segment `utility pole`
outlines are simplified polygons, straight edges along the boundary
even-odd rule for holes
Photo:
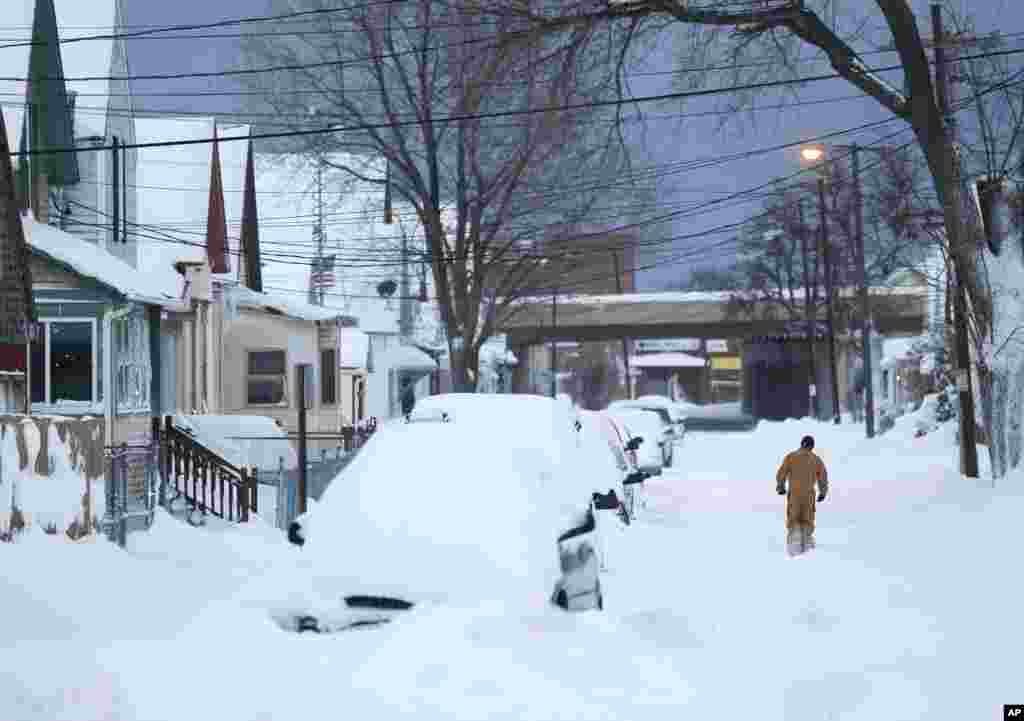
[[[296,514],[300,515],[305,513],[307,509],[307,460],[308,456],[307,443],[307,408],[306,397],[308,377],[307,372],[312,367],[308,364],[298,364],[297,370],[298,434],[298,461]]]
[[[411,292],[410,283],[408,238],[403,229],[401,243],[401,273],[399,311],[399,317],[400,335],[403,341],[411,337],[412,323]]]
[[[622,341],[623,360],[624,364],[627,399],[633,399],[632,379],[630,373],[629,348],[629,343],[627,338],[623,336]],[[622,273],[618,259],[618,255],[613,249],[612,256],[618,294],[623,295],[623,280]]]
[[[119,141],[117,136],[113,136],[111,149],[112,163],[112,177],[111,181],[112,199],[111,213],[112,219],[112,244],[116,245],[119,241],[120,227],[120,188],[121,190],[119,163]]]
[[[859,147],[856,143],[851,146],[852,162],[852,173],[854,177],[855,207],[855,226],[857,262],[861,311],[862,370],[864,378],[864,404],[866,437],[870,439],[874,437],[874,410],[873,377],[871,345],[871,323],[869,289],[866,265],[866,258],[863,219],[863,204],[862,185],[860,173]]]
[[[324,306],[324,285],[325,279],[324,256],[324,215],[323,192],[323,167],[324,163],[322,158],[318,158],[316,183],[317,187],[317,223],[316,227],[317,245],[317,251],[316,260],[317,272],[315,276],[317,280],[317,293],[318,305]]]
[[[829,360],[831,377],[830,381],[833,409],[833,421],[836,425],[840,424],[840,416],[836,354],[836,348],[833,293],[833,269],[831,251],[826,212],[825,179],[820,176],[817,181],[821,230],[821,240],[825,274],[826,296],[826,318],[829,340]]]
[[[974,251],[965,247],[960,199],[960,176],[959,159],[955,154],[955,132],[950,104],[947,62],[941,4],[933,3],[931,9],[935,54],[937,99],[943,120],[944,145],[953,155],[943,163],[943,195],[946,207],[947,231],[957,277],[953,286],[955,299],[955,349],[959,398],[960,464],[963,476],[978,478],[978,466],[973,395],[970,370],[971,366],[966,291],[962,275],[964,269],[960,254]]]
[[[556,287],[552,294],[552,328],[553,332],[550,350],[551,382],[551,398],[557,398],[557,391],[558,387],[557,380],[558,367],[557,354],[557,338],[556,334],[557,328],[557,298],[558,292]]]
[[[797,205],[801,236],[801,246],[803,267],[804,302],[809,358],[809,390],[810,412],[815,419],[819,418],[819,407],[817,391],[817,367],[815,353],[815,345],[817,324],[816,319],[816,294],[812,299],[811,290],[811,277],[809,265],[809,247],[805,223],[803,197],[800,199]]]

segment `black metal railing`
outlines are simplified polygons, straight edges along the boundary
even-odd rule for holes
[[[160,466],[166,485],[160,496],[165,497],[168,491],[175,493],[168,504],[182,497],[190,506],[190,513],[209,514],[227,521],[248,522],[250,511],[258,512],[255,469],[236,466],[200,442],[189,433],[175,426],[171,417],[167,416],[161,429],[158,422],[154,423],[154,431],[160,434]]]

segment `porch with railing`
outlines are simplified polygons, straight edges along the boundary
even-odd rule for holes
[[[277,528],[285,529],[297,515],[300,475],[299,466],[289,464],[282,455],[275,467],[265,468],[233,463],[187,430],[177,426],[170,415],[161,422],[154,418],[153,435],[158,439],[158,465],[162,482],[159,495],[161,505],[174,510],[174,503],[183,503],[186,520],[193,525],[202,525],[208,515],[230,522],[247,522],[252,514],[263,512],[267,518],[273,517]],[[306,446],[306,497],[319,500],[331,481],[347,466],[377,429],[376,418],[355,427],[346,427],[338,434],[314,432],[301,437],[292,431],[275,437],[246,435],[226,437],[224,441],[279,441],[285,438],[297,446]]]
[[[171,509],[178,500],[184,501],[187,521],[194,525],[201,525],[208,514],[229,522],[248,522],[251,513],[258,513],[258,495],[256,491],[256,472],[254,468],[236,466],[184,430],[178,428],[169,415],[162,425],[154,418],[154,435],[159,438],[159,465],[163,482],[161,489],[161,504]]]

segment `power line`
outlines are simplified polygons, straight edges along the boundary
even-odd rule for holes
[[[492,37],[466,40],[429,47],[413,48],[409,50],[345,60],[341,59],[306,63],[298,63],[262,68],[248,68],[231,70],[141,75],[60,77],[41,77],[34,80],[58,81],[67,83],[105,81],[164,80],[195,78],[229,77],[329,67],[341,67],[370,61],[421,54],[428,51],[479,44],[492,41]],[[959,62],[976,59],[1014,55],[1024,52],[1024,47],[1006,50],[990,51],[981,54],[958,56],[955,60]],[[780,83],[797,84],[819,80],[843,77],[837,73],[826,76],[812,76],[775,82]],[[866,72],[879,73],[904,69],[902,64],[873,68],[866,68]],[[0,76],[0,81],[15,82],[27,82],[32,79],[25,77]],[[518,35],[526,33],[527,30],[509,34]],[[406,0],[386,0],[386,2],[403,2]],[[929,64],[933,64],[934,60],[928,59]]]
[[[569,243],[574,240],[614,235],[628,229],[643,227],[689,215],[723,201],[714,200],[690,209],[669,214],[637,223],[586,234],[579,234],[574,238],[566,239],[560,242]],[[670,238],[654,241],[642,241],[627,243],[621,247],[603,246],[598,252],[608,252],[616,249],[623,250],[641,249],[647,247],[676,242],[680,237],[675,236]],[[808,168],[804,168],[781,179],[773,179],[762,185],[733,194],[732,199],[739,198],[754,191],[792,179],[812,170]],[[532,254],[511,256],[511,262],[519,262],[524,259],[533,259],[537,260],[567,257],[580,254],[575,250],[567,250],[556,254]],[[205,248],[205,244],[194,241],[188,241],[174,238],[165,234],[159,238],[148,236],[135,232],[134,235],[162,242],[170,242],[193,247]],[[288,265],[309,266],[308,261],[295,261],[295,253],[268,253],[263,254],[269,257],[286,257],[291,260],[278,260],[273,262]],[[348,267],[365,268],[397,267],[402,263],[364,263],[349,263]],[[452,255],[441,259],[441,263],[455,263],[460,259],[456,256]],[[882,159],[877,159],[874,165],[869,165],[862,168],[862,173],[880,164]],[[76,202],[75,204],[109,217],[110,215]],[[889,137],[908,132],[908,128],[903,128]],[[754,216],[754,218],[764,217],[771,211],[765,211]],[[912,141],[896,149],[900,150],[914,145]],[[135,223],[129,224],[137,227],[146,228],[146,226]],[[235,256],[239,255],[241,251],[228,251]],[[738,224],[729,224],[728,228],[738,227]],[[95,224],[105,229],[106,225]],[[80,225],[93,225],[85,222]],[[700,237],[699,233],[693,237]]]
[[[755,188],[732,193],[726,197],[710,201],[650,219],[620,226],[594,233],[579,236],[585,238],[643,228],[655,224],[686,217],[698,211],[718,206],[722,208],[728,207],[727,203],[748,195],[748,202],[761,196],[749,197],[754,193],[772,185],[776,181],[771,181]],[[896,121],[895,117],[870,123],[847,129],[753,151],[748,151],[723,158],[712,159],[712,165],[739,159],[745,159],[753,156],[813,143],[826,141],[835,137],[882,126]],[[371,239],[376,241],[401,240],[397,236]],[[92,212],[102,212],[75,201],[74,204],[83,207]],[[602,186],[591,186],[588,190],[601,190]],[[795,177],[806,171],[802,170],[788,177]],[[263,245],[271,245],[274,241],[264,240]],[[204,235],[199,231],[191,231],[192,235]],[[581,192],[577,189],[570,188],[567,192]],[[907,132],[905,128],[891,135]],[[539,197],[551,197],[540,193]],[[692,161],[683,165],[693,165]],[[701,167],[708,167],[707,162]],[[232,235],[231,239],[239,240]],[[187,241],[179,241],[189,245]]]
[[[159,111],[137,110],[130,112],[98,106],[75,105],[75,112],[98,117],[124,117],[140,119],[170,119],[193,116],[198,117],[236,118],[239,122],[262,118],[279,119],[284,118],[308,122],[308,115],[293,115],[274,113],[235,111],[219,112],[179,109]],[[620,119],[590,119],[577,121],[589,124],[611,124],[617,122],[646,122],[652,119],[675,119],[719,116],[736,114],[735,110],[708,110],[689,112],[646,113],[642,116]],[[858,100],[871,100],[870,96],[859,94],[818,99],[759,105],[748,109],[743,112],[755,112],[821,105]],[[0,105],[21,110],[26,104],[34,108],[46,108],[49,104],[0,101]],[[272,127],[291,127],[293,123],[260,121],[260,125]],[[0,93],[0,97],[23,97],[22,93]],[[140,97],[139,93],[121,94],[125,97]],[[114,96],[100,93],[88,95],[107,97]],[[502,127],[496,123],[488,127]],[[264,95],[262,90],[254,94]],[[323,91],[311,91],[321,95]],[[512,123],[507,127],[518,127]],[[80,98],[83,93],[76,93]]]
[[[635,97],[623,100],[594,101],[541,108],[533,108],[475,114],[450,115],[434,118],[433,123],[442,124],[471,120],[530,115],[624,105],[721,94],[745,90],[763,89],[838,78],[836,74],[803,78],[798,80],[773,81],[721,88]],[[182,140],[127,144],[121,145],[121,149],[136,149],[183,146],[219,142],[229,142],[253,139],[267,139],[310,136],[352,131],[406,127],[424,124],[420,119],[385,123],[370,123],[268,133],[257,133],[241,136],[224,136]],[[12,152],[10,156],[98,151],[109,150],[112,146],[97,146],[77,148],[70,147]]]
[[[598,233],[589,234],[587,237],[615,232],[619,232],[623,230],[644,227],[660,222],[665,222],[669,220],[691,214],[697,210],[710,206],[726,202],[750,193],[772,184],[772,182],[758,188],[750,189],[734,194],[728,198],[714,200],[699,206],[695,208],[668,214],[660,217],[612,229],[606,229]],[[993,91],[1011,81],[996,84],[962,104],[958,111],[963,109],[983,94]],[[787,144],[791,146],[818,141],[831,136],[847,133],[858,129],[854,128],[829,134],[816,139],[805,139],[799,143]],[[880,125],[895,121],[896,117],[886,120],[861,126],[861,130],[874,125]],[[898,132],[905,132],[905,129]]]
[[[633,171],[625,175],[617,175],[613,183],[587,181],[568,185],[561,183],[551,186],[548,190],[536,192],[524,188],[521,197],[534,199],[628,186],[634,181],[646,179],[661,179],[684,172],[712,167],[771,153],[805,144],[823,141],[836,136],[867,130],[895,122],[895,117],[792,142],[726,155],[715,155],[651,166]],[[209,192],[209,188],[193,186],[154,186],[139,184],[127,184],[129,188],[181,192]],[[257,192],[263,195],[307,195],[307,191],[290,191],[268,190]],[[110,187],[111,183],[104,181],[79,181],[83,184]],[[245,189],[233,188],[223,192],[242,193]],[[208,167],[208,163],[197,164],[195,166]]]
[[[138,38],[166,32],[197,30],[275,21],[292,20],[302,17],[324,16],[341,12],[352,12],[355,8],[330,8],[301,11],[269,16],[258,16],[228,19],[209,23],[159,26],[131,32],[75,37],[57,41],[61,45],[87,41],[98,40]],[[364,8],[376,6],[402,4],[407,0],[364,0],[360,5]],[[45,41],[39,42],[31,40],[15,45],[0,46],[0,49],[37,44],[42,45],[51,44]]]
[[[434,118],[431,122],[443,125],[447,123],[505,117],[511,117],[619,106],[694,97],[703,97],[747,90],[756,90],[797,85],[807,83],[842,78],[838,73],[793,79],[769,81],[727,87],[678,92],[611,100],[572,103],[544,108],[533,108],[473,114],[450,115]],[[187,140],[126,144],[119,146],[123,149],[170,147],[218,142],[231,142],[241,140],[312,136],[331,133],[403,127],[422,125],[424,121],[418,119],[383,123],[363,123],[353,125],[234,136],[213,137]],[[104,145],[81,148],[59,148],[13,152],[11,156],[108,150],[112,147]],[[974,58],[1023,53],[1024,49],[1002,51],[980,55]],[[875,68],[870,72],[880,72],[901,69],[901,64],[882,68]],[[960,60],[970,59],[961,56]]]

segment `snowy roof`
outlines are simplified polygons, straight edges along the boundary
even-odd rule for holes
[[[164,270],[155,268],[142,272],[111,254],[104,249],[77,236],[49,225],[41,224],[26,214],[22,219],[26,240],[33,251],[43,255],[67,267],[80,276],[94,280],[134,300],[156,304],[162,304],[178,301],[179,280],[176,273],[169,267]]]
[[[314,321],[326,321],[335,320],[346,315],[339,310],[309,304],[296,299],[274,294],[257,292],[243,286],[235,285],[229,291],[234,297],[240,307],[267,309],[296,319]]]
[[[630,361],[631,367],[646,368],[672,368],[695,367],[705,367],[706,363],[704,358],[681,352],[665,352],[631,356]]]

